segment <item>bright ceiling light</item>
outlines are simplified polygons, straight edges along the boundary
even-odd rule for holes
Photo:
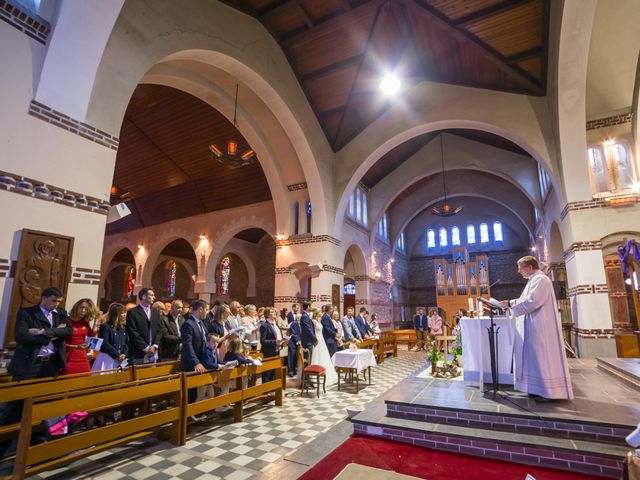
[[[382,92],[386,95],[390,96],[398,93],[402,85],[400,79],[396,75],[391,73],[387,73],[380,82],[379,87]]]

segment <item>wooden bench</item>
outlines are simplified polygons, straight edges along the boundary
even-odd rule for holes
[[[417,344],[417,339],[416,335],[415,330],[409,329],[402,330],[392,330],[387,332],[395,336],[397,344],[407,344],[408,349],[411,350],[412,345]]]
[[[169,362],[164,362],[147,364],[137,365],[133,365],[133,380],[141,380],[148,379],[160,376],[164,376],[181,373],[179,361],[171,361]]]
[[[397,341],[395,336],[390,333],[384,332],[379,335],[379,344],[377,362],[381,364],[389,353],[394,357],[397,357]]]
[[[146,436],[166,425],[170,425],[170,440],[176,445],[180,444],[182,425],[184,420],[182,400],[183,396],[181,374],[144,380],[128,382],[102,387],[56,395],[32,398],[27,398],[24,403],[21,426],[12,478],[20,480],[26,476],[62,466],[84,457]],[[124,408],[129,403],[169,394],[173,396],[173,406],[159,412],[143,414],[109,425],[66,436],[39,445],[30,445],[33,427],[46,419],[83,411],[94,413],[117,407]],[[113,375],[102,375],[99,377],[109,377]]]

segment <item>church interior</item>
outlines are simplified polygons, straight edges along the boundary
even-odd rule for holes
[[[96,479],[413,478],[595,479],[640,477],[640,444],[625,439],[640,426],[640,127],[640,1],[621,0],[0,0],[0,105],[0,474],[3,478]],[[107,332],[121,332],[124,344],[109,358]],[[540,387],[532,370],[548,379]],[[203,367],[211,351],[215,367]],[[144,325],[137,334],[136,311]]]

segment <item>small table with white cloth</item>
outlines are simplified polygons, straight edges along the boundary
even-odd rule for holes
[[[335,353],[332,359],[334,367],[336,368],[338,375],[338,389],[340,391],[341,371],[348,371],[351,376],[355,370],[356,376],[356,394],[359,390],[359,373],[365,369],[368,373],[368,383],[371,384],[371,366],[377,365],[374,353],[372,349],[360,349],[353,351],[346,349]]]
[[[492,383],[491,362],[488,331],[491,322],[489,317],[472,318],[462,317],[460,321],[464,364],[463,369],[463,378],[465,382],[477,382],[481,390],[484,382]],[[514,384],[512,367],[515,327],[512,319],[506,316],[500,316],[494,316],[494,323],[499,332],[497,337],[499,384]]]

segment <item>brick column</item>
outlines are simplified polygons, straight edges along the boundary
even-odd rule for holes
[[[574,329],[577,349],[581,357],[612,356],[617,356],[612,322],[609,304],[608,292],[602,252],[602,245],[600,241],[582,241],[573,243],[565,253],[565,257],[568,285],[568,292],[574,324]]]

